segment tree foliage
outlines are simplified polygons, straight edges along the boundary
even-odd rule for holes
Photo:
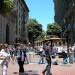
[[[39,36],[38,35],[37,40],[44,40],[46,35],[45,31],[43,30]]]
[[[42,25],[38,23],[39,22],[35,19],[29,19],[28,22],[28,27],[27,25],[28,31],[29,41],[32,42],[36,39],[37,39],[38,36],[41,35],[42,31]]]
[[[62,28],[56,23],[51,23],[53,24],[48,24],[47,29],[47,35],[56,35],[60,37],[62,32]]]
[[[0,4],[1,4],[0,13],[5,13],[3,14],[9,13],[12,9],[14,4],[14,0],[2,0]]]

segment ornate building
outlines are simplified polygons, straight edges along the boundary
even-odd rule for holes
[[[7,43],[12,44],[16,42],[20,42],[21,39],[21,42],[25,41],[26,42],[27,41],[28,42],[27,32],[27,28],[26,25],[27,27],[27,22],[29,15],[29,10],[24,0],[14,0],[14,7],[11,13],[7,15],[4,15],[0,14],[0,43]]]
[[[75,42],[75,32],[74,34],[75,30],[75,0],[54,0],[55,10],[55,21],[62,26],[63,32],[63,36],[66,37],[67,40],[66,40],[68,44],[73,45]],[[60,16],[59,17],[59,15],[60,15]]]
[[[16,42],[18,39],[20,43],[21,40],[21,42],[26,41],[24,42],[28,42],[27,29],[27,22],[29,15],[29,10],[24,0],[15,0],[15,7],[17,16],[16,19]]]
[[[16,27],[15,22],[15,15],[11,14],[7,15],[4,15],[4,16],[0,14],[0,43],[14,43],[15,41],[15,36],[14,38],[15,35],[15,30],[16,32],[15,27],[16,29],[15,25]],[[11,19],[11,17],[12,17],[12,18]]]

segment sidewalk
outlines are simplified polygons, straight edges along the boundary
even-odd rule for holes
[[[58,62],[59,65],[52,65],[51,68],[52,75],[75,75],[75,63],[73,64],[62,64],[62,58],[58,59],[59,64]],[[38,64],[39,58],[39,56],[34,56],[30,59],[32,60],[31,63],[26,65],[25,63],[24,67],[26,75],[42,75],[42,72],[45,68],[46,64]],[[19,75],[18,68],[19,70],[18,64],[14,64],[11,62],[9,62],[8,73],[8,75]],[[0,75],[2,75],[1,72],[2,74],[1,68],[0,66]],[[52,60],[54,60],[53,58]]]
[[[51,68],[52,75],[75,75],[75,64],[69,64],[63,65],[65,64],[62,64],[58,65],[52,65],[52,70]],[[26,75],[42,75],[42,71],[43,71],[46,65],[47,64],[27,64],[29,65],[24,65],[24,67]],[[8,75],[18,75],[18,65],[16,64],[12,64],[10,61],[8,71]],[[0,73],[0,75],[1,75],[1,74]]]

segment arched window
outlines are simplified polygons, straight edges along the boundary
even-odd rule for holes
[[[6,43],[9,44],[9,27],[7,23],[6,28]]]

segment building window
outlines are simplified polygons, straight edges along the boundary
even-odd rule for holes
[[[20,25],[20,19],[19,21],[19,27]]]
[[[74,24],[74,29],[75,27],[75,22]]]
[[[20,27],[19,29],[19,35],[20,33]]]
[[[17,7],[18,5],[18,0],[17,1]]]
[[[22,17],[21,15],[21,19],[22,21]]]
[[[19,14],[19,19],[20,17],[20,12]]]
[[[16,34],[17,36],[17,32],[18,24],[18,18],[16,16]]]

